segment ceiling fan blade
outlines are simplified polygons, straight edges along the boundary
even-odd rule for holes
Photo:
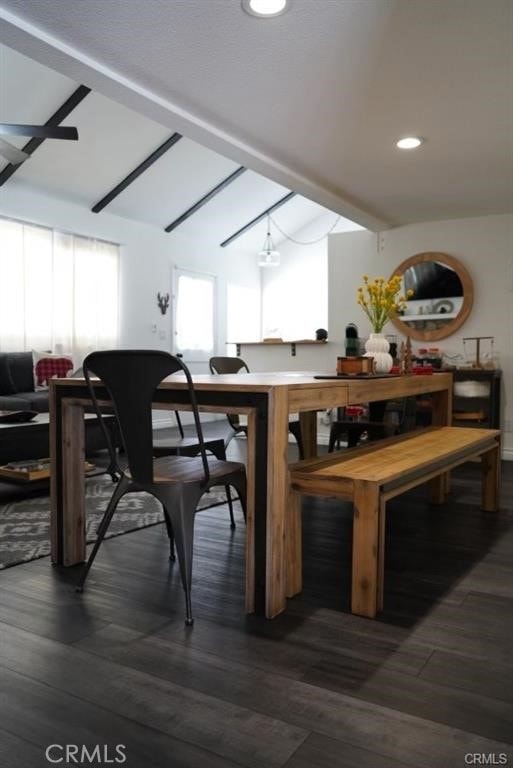
[[[10,163],[14,165],[20,164],[29,158],[31,156],[29,154],[23,151],[18,149],[6,141],[0,138],[0,155],[6,159]]]
[[[27,136],[35,138],[52,139],[78,140],[78,132],[76,127],[58,126],[46,125],[42,126],[23,124],[16,124],[0,123],[0,134],[6,135]]]

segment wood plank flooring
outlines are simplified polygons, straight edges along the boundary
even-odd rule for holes
[[[332,500],[306,499],[304,511],[304,592],[288,603],[288,611],[273,621],[243,615],[244,522],[239,511],[236,530],[231,533],[226,508],[209,509],[197,515],[193,591],[194,627],[184,627],[184,603],[177,565],[169,565],[164,525],[108,540],[102,547],[83,596],[73,592],[78,569],[54,569],[47,558],[0,572],[0,765],[4,768],[38,768],[48,764],[44,752],[49,744],[109,745],[111,759],[116,745],[124,744],[129,768],[308,768],[458,768],[469,753],[504,756],[513,765],[513,698],[511,650],[513,642],[513,464],[503,463],[502,511],[497,515],[480,512],[479,464],[468,464],[455,472],[448,504],[432,508],[422,487],[388,503],[385,611],[374,621],[349,614],[352,516],[350,505]],[[239,438],[230,444],[230,456],[238,459],[246,445]],[[208,425],[209,437],[219,432],[219,425]]]

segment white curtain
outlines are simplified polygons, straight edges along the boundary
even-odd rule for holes
[[[47,350],[71,353],[77,366],[90,350],[118,346],[118,292],[119,246],[89,238],[59,232],[51,229],[0,218],[0,351]]]

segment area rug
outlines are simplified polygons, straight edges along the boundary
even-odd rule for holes
[[[50,501],[48,496],[38,496],[0,505],[0,570],[49,555],[50,551]],[[121,499],[109,528],[106,539],[163,522],[163,515],[161,506],[157,500],[148,494],[128,494]],[[95,541],[97,529],[113,491],[113,483],[107,475],[86,480],[86,535],[88,544]],[[197,509],[203,509],[226,503],[226,496],[223,489],[214,489],[204,494]]]

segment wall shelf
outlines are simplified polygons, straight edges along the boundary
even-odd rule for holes
[[[454,312],[446,313],[423,314],[415,315],[401,315],[400,318],[403,322],[419,322],[427,320],[448,320],[453,319],[457,317],[458,313]]]
[[[240,356],[242,346],[256,346],[265,347],[286,346],[290,346],[291,356],[296,356],[296,347],[302,345],[323,345],[328,342],[324,340],[302,339],[304,340],[288,340],[276,339],[276,340],[253,342],[227,342],[227,344],[235,344],[236,348],[236,355]]]

